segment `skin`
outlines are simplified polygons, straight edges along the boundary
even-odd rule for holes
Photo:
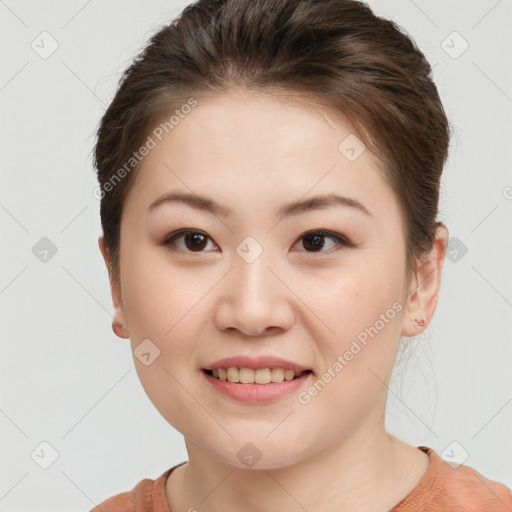
[[[110,279],[115,319],[124,326],[119,336],[131,339],[132,351],[148,337],[162,353],[149,367],[133,357],[144,390],[164,418],[184,435],[189,457],[188,463],[175,470],[166,481],[166,497],[173,512],[196,507],[202,511],[239,510],[382,511],[391,509],[416,486],[428,468],[428,455],[386,432],[384,422],[387,387],[401,336],[414,336],[426,329],[436,309],[448,232],[444,225],[439,226],[436,244],[410,283],[405,281],[405,240],[398,202],[381,175],[378,159],[367,149],[354,161],[349,161],[337,147],[352,131],[348,124],[330,117],[327,111],[274,96],[237,91],[217,97],[199,98],[199,104],[149,153],[126,200],[121,223],[120,280]],[[296,362],[314,370],[301,392],[327,371],[364,328],[372,325],[396,302],[403,307],[307,406],[299,403],[295,392],[267,404],[242,404],[213,391],[200,369],[221,358],[240,354],[257,356],[269,354]],[[370,217],[351,207],[334,206],[279,219],[274,212],[284,203],[333,191],[358,200],[372,213]],[[147,214],[147,208],[154,200],[170,190],[205,195],[233,210],[227,218],[178,203],[167,203]],[[208,237],[199,253],[179,237],[174,247],[161,244],[169,234],[184,227],[204,231]],[[315,252],[301,235],[315,229],[328,229],[359,245],[341,246],[327,236],[320,252]],[[235,250],[248,235],[257,240],[264,252],[249,264]],[[263,456],[253,468],[246,467],[236,454],[248,441],[254,444]],[[109,258],[101,235],[98,244],[108,266]],[[413,319],[424,319],[421,327]]]

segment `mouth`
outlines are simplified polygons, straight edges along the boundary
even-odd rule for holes
[[[249,368],[227,367],[229,368],[207,369],[202,369],[203,372],[212,377],[221,381],[226,381],[231,383],[244,384],[260,384],[262,385],[294,380],[298,379],[306,374],[313,373],[309,369],[298,372],[290,369],[274,368],[265,368],[255,369]]]

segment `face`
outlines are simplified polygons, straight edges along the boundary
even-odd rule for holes
[[[120,251],[120,281],[113,292],[117,319],[127,326],[134,354],[148,353],[133,359],[143,387],[162,416],[206,455],[239,467],[247,467],[246,455],[260,458],[258,468],[275,468],[295,463],[353,435],[381,428],[388,382],[402,330],[405,294],[405,243],[398,202],[380,174],[378,159],[366,149],[360,155],[349,125],[333,119],[319,109],[287,103],[275,97],[236,93],[203,100],[148,154],[126,201],[121,224]],[[234,379],[281,380],[292,368],[308,370],[299,377],[279,383],[226,383],[204,371],[238,366],[249,370],[230,371]],[[170,193],[200,196],[202,201],[169,200],[150,205]],[[313,200],[335,194],[351,200]],[[224,358],[247,358],[219,363]]]

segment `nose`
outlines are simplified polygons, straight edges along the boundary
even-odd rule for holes
[[[234,254],[233,267],[220,285],[218,302],[215,315],[218,328],[222,330],[235,330],[249,336],[267,336],[290,328],[295,320],[293,309],[293,294],[288,286],[284,283],[274,259],[268,257],[266,250],[254,261],[248,262],[237,254]]]

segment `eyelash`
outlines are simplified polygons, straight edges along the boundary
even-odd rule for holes
[[[294,244],[294,245],[302,239],[314,235],[332,238],[339,246],[350,247],[355,247],[355,244],[351,243],[348,239],[336,233],[327,230],[323,230],[311,230],[301,235]],[[169,247],[170,246],[175,246],[175,241],[179,238],[188,234],[200,234],[213,242],[213,240],[203,231],[195,229],[183,229],[172,233],[163,240],[162,245]],[[319,253],[325,253],[330,251],[303,251],[312,254]],[[187,250],[184,252],[200,254],[205,251],[191,251]]]

